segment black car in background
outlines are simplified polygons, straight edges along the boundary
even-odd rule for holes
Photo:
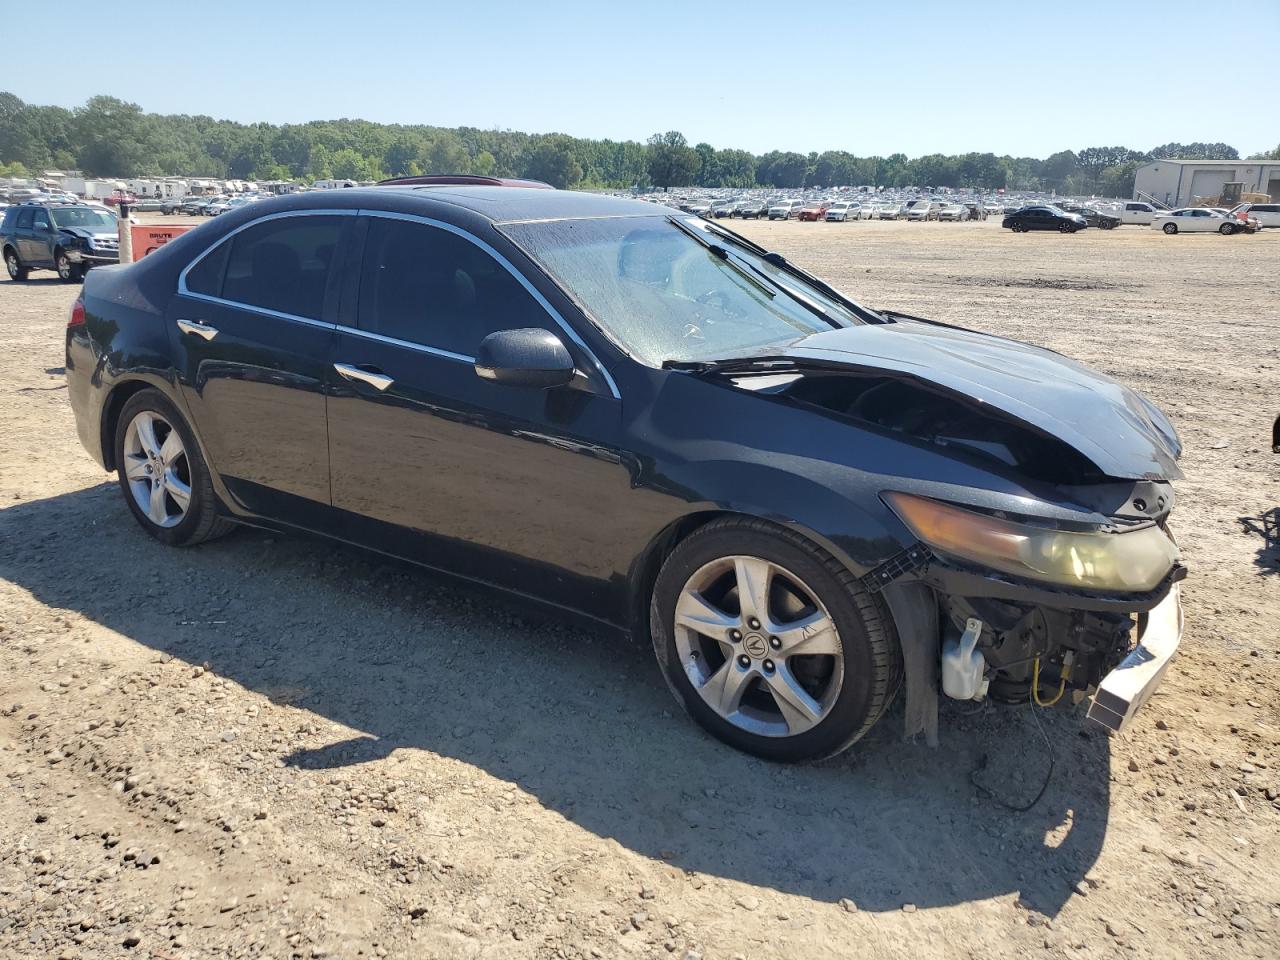
[[[7,208],[0,224],[0,252],[11,280],[20,281],[27,279],[31,270],[44,269],[56,270],[60,278],[68,282],[79,282],[91,266],[119,263],[118,229],[115,216],[105,209],[84,204],[56,204],[24,203]]]
[[[1053,230],[1065,233],[1072,233],[1087,227],[1089,222],[1080,214],[1067,212],[1053,205],[1033,205],[1021,209],[1005,217],[1002,222],[1002,227],[1011,229],[1015,232],[1023,232],[1033,230]]]
[[[768,205],[762,200],[748,200],[742,201],[735,205],[732,216],[744,219],[759,219],[768,215]]]
[[[1084,207],[1079,212],[1088,226],[1108,230],[1118,228],[1122,223],[1121,218],[1115,215],[1105,213],[1095,208],[1089,207]]]
[[[673,693],[703,727],[734,746],[778,761],[830,756],[863,736],[906,685],[909,723],[933,736],[939,686],[951,698],[1070,704],[1096,689],[1091,718],[1120,730],[1154,688],[1179,642],[1181,561],[1168,528],[1180,441],[1154,405],[1117,382],[1045,349],[859,305],[792,263],[715,223],[651,203],[542,188],[390,186],[278,197],[228,212],[131,265],[91,271],[66,331],[66,376],[80,440],[101,466],[117,474],[124,501],[144,531],[172,547],[200,543],[242,524],[322,533],[521,595],[649,640]]]

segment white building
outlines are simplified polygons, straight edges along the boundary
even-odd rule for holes
[[[1173,208],[1194,205],[1198,198],[1211,198],[1221,195],[1225,183],[1243,182],[1243,192],[1267,193],[1273,201],[1280,202],[1280,161],[1232,160],[1196,160],[1163,159],[1152,161],[1138,168],[1135,178],[1135,199],[1138,194],[1149,195]]]

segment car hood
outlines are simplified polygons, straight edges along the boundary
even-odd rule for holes
[[[1053,351],[990,335],[888,314],[894,322],[845,328],[803,337],[778,353],[795,361],[899,374],[976,402],[1070,445],[1110,478],[1165,480],[1183,476],[1176,463],[1182,449],[1174,427],[1155,405],[1119,382]]]
[[[118,231],[114,228],[96,227],[72,226],[70,227],[59,227],[60,232],[83,238],[96,238],[106,237],[113,238],[118,236]]]

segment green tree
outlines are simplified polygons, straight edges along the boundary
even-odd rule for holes
[[[526,167],[526,175],[533,179],[544,181],[559,189],[575,186],[582,179],[583,171],[574,154],[574,146],[571,138],[561,135],[551,135],[541,138],[529,155]]]
[[[655,134],[648,139],[647,169],[653,184],[663,188],[692,185],[699,171],[701,160],[696,151],[689,147],[683,134],[677,131],[670,131],[664,134]]]
[[[1197,142],[1186,144],[1171,142],[1154,148],[1148,153],[1151,159],[1239,160],[1239,154],[1236,148],[1222,142],[1212,143]]]
[[[1275,160],[1280,159],[1280,144],[1273,150],[1251,155],[1248,159],[1255,160]]]

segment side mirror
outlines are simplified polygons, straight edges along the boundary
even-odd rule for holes
[[[476,374],[484,379],[504,384],[545,389],[567,384],[574,378],[576,371],[573,359],[561,340],[554,333],[538,328],[526,328],[495,332],[485,337],[479,347],[475,365]]]

